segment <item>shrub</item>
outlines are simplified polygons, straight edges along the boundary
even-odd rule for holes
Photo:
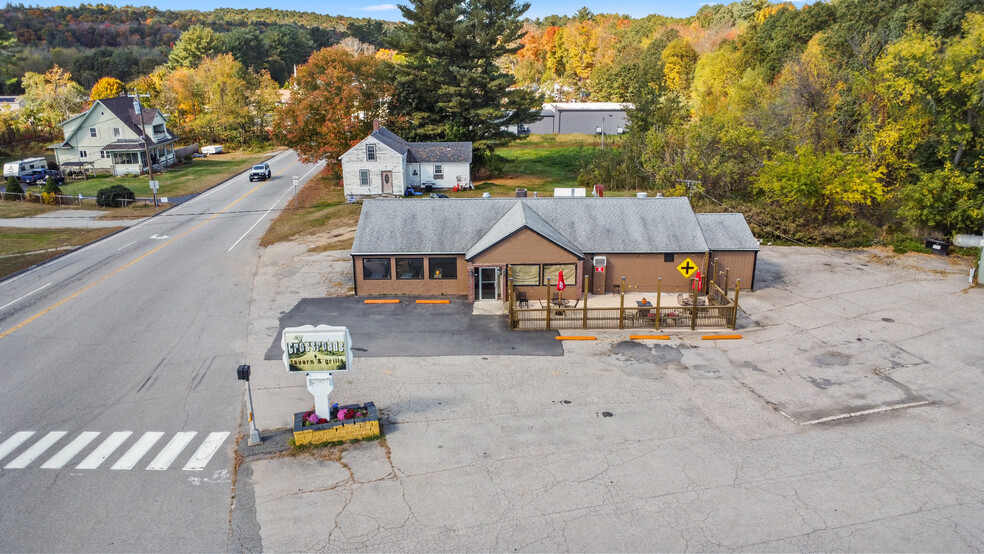
[[[122,205],[121,200],[134,200],[135,196],[132,190],[122,185],[116,185],[101,189],[97,193],[97,205],[103,207],[118,207]]]
[[[42,193],[47,193],[53,196],[62,194],[62,192],[52,177],[47,177],[44,185],[42,189]]]
[[[41,202],[48,205],[55,205],[57,202],[57,198],[55,194],[47,192],[42,192],[40,196]]]
[[[19,182],[15,177],[8,177],[7,181],[6,192],[10,193],[14,193],[23,194],[24,191]]]

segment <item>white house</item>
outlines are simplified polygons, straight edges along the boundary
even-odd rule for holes
[[[462,142],[408,143],[384,127],[380,127],[341,156],[343,184],[345,196],[368,196],[386,194],[403,195],[407,188],[419,188],[449,189],[457,186],[470,186],[470,166],[472,158],[472,142]]]
[[[110,172],[116,175],[138,174],[147,170],[147,156],[148,152],[153,166],[168,166],[175,163],[174,142],[178,139],[167,130],[165,116],[156,109],[140,109],[132,97],[114,97],[95,101],[88,110],[61,123],[64,135],[64,142],[50,147],[55,151],[56,163],[64,170],[78,169]]]

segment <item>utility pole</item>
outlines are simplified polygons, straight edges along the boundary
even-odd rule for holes
[[[143,121],[142,108],[139,98],[142,96],[149,97],[149,94],[141,95],[135,91],[133,95],[134,101],[134,110],[137,116],[143,140],[148,171],[150,186],[153,193],[155,210],[158,208],[157,188],[153,179],[153,164],[150,155],[147,135]]]

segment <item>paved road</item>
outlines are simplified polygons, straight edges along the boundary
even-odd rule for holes
[[[235,437],[241,423],[242,385],[236,381],[234,369],[245,358],[247,318],[259,237],[293,192],[291,175],[310,177],[315,169],[298,163],[292,151],[272,159],[273,180],[251,184],[243,174],[182,205],[95,244],[0,283],[0,523],[0,551],[222,551],[238,543],[229,526],[231,477]]]

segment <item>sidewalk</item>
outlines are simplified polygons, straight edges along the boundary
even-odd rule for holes
[[[88,229],[97,228],[129,227],[146,220],[146,218],[119,220],[105,220],[97,219],[111,212],[98,210],[60,210],[30,217],[0,219],[0,227],[31,228],[84,228]]]

